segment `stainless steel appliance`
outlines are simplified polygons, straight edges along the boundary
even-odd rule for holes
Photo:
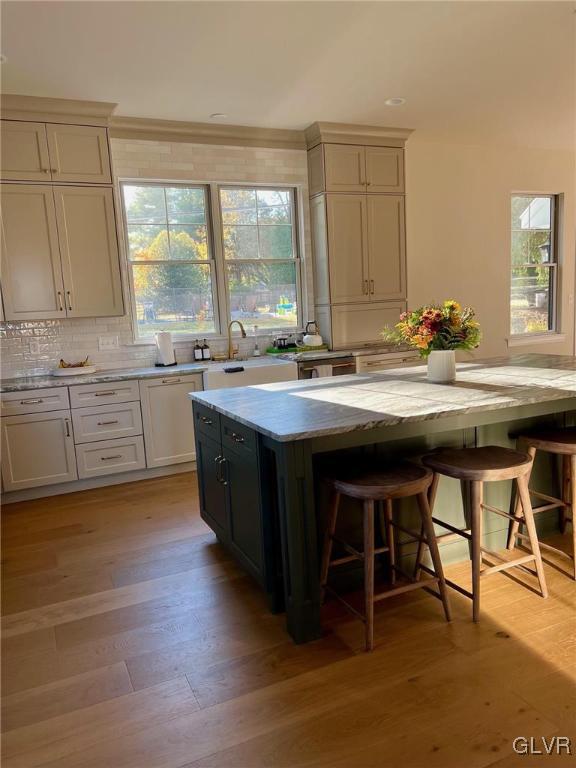
[[[332,358],[298,361],[298,379],[309,379],[315,377],[315,369],[322,370],[322,366],[330,366],[332,370],[330,375],[334,376],[356,374],[356,362],[354,356],[350,355],[351,356]]]

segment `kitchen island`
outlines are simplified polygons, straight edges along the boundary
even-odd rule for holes
[[[439,446],[512,445],[518,432],[538,424],[569,425],[576,424],[576,358],[567,356],[525,355],[458,363],[456,381],[449,386],[428,383],[425,367],[388,370],[384,373],[282,383],[190,394],[193,402],[201,512],[220,540],[267,591],[272,610],[286,610],[288,631],[296,642],[305,642],[320,636],[319,539],[321,532],[321,466],[343,451],[379,453],[383,461],[421,454]],[[457,524],[463,513],[455,487],[441,482],[436,515]],[[499,483],[490,489],[489,503],[505,507],[510,489]],[[486,536],[503,546],[504,530],[487,527]],[[553,473],[548,465],[542,468],[544,483],[553,483]]]

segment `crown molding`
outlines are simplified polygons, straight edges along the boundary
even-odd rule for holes
[[[115,103],[53,98],[11,94],[2,94],[0,99],[1,118],[7,119],[65,123],[76,123],[99,125],[107,125],[110,117],[117,105]]]
[[[413,131],[409,129],[351,124],[327,122],[315,122],[305,129],[304,133],[308,150],[321,143],[354,144],[377,146],[403,147],[405,143]]]
[[[114,138],[195,143],[269,148],[305,150],[307,145],[303,131],[231,125],[220,125],[180,121],[172,121],[131,117],[113,116],[110,121],[110,136]]]

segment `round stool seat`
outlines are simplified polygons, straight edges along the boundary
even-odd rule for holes
[[[514,479],[526,473],[529,469],[532,463],[531,457],[525,453],[516,450],[495,446],[458,449],[442,449],[437,452],[424,456],[422,460],[426,466],[441,474],[462,480],[479,481],[490,481]]]
[[[566,428],[564,429],[549,429],[537,430],[523,434],[519,438],[524,444],[550,453],[566,455],[572,455],[576,454],[576,428]]]
[[[369,461],[361,464],[355,463],[351,467],[343,468],[336,473],[334,471],[329,479],[336,491],[344,495],[358,499],[385,500],[412,496],[425,491],[431,484],[433,477],[432,472],[426,468],[415,464],[405,463],[392,466],[387,466],[382,462]]]

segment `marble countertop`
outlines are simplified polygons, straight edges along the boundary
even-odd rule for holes
[[[23,377],[1,380],[0,385],[0,393],[15,392],[56,387],[109,382],[136,379],[141,379],[159,377],[165,377],[187,374],[201,373],[207,369],[209,364],[195,363],[189,363],[165,368],[151,367],[128,369],[99,370],[92,374],[57,377],[49,375]]]
[[[415,351],[406,346],[390,345],[379,345],[381,346],[365,347],[359,349],[339,350],[328,350],[300,352],[274,353],[269,353],[269,356],[297,362],[336,359],[347,357],[356,357],[366,355],[389,353],[413,352]]]
[[[513,357],[478,360],[457,364],[457,380],[451,385],[431,384],[426,379],[426,366],[392,369],[377,373],[287,382],[189,394],[190,398],[278,441],[285,442],[411,422],[421,422],[440,418],[573,398],[576,410],[576,358],[571,356],[541,355],[519,355]]]

